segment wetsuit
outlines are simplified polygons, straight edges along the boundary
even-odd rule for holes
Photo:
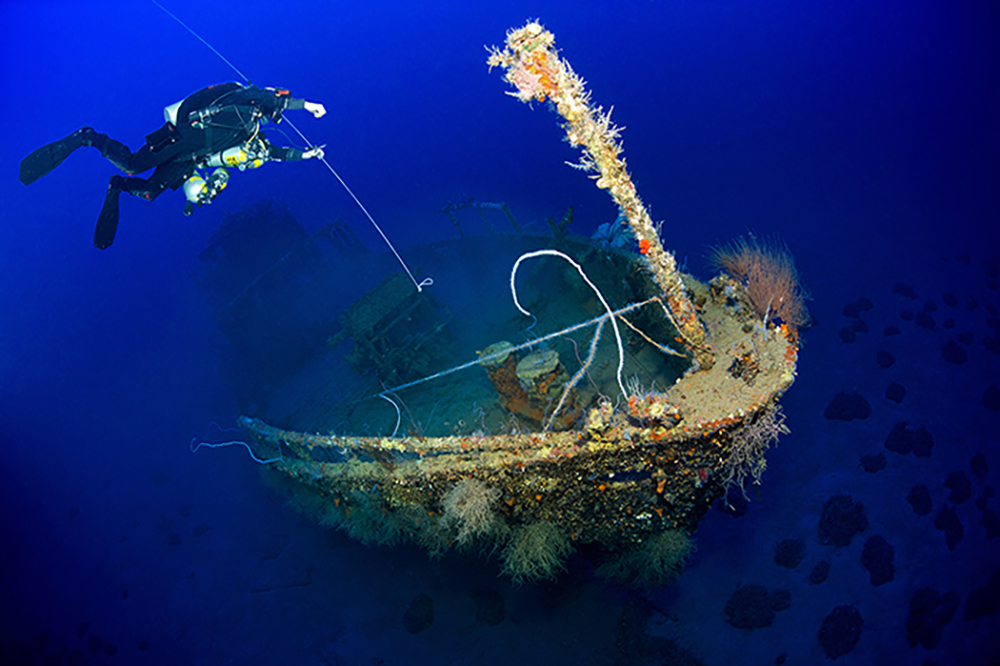
[[[168,106],[168,120],[161,128],[147,136],[145,145],[134,153],[124,144],[88,127],[83,127],[65,138],[38,148],[20,162],[20,180],[27,186],[53,170],[77,149],[89,146],[97,148],[103,156],[128,175],[116,175],[111,178],[95,232],[94,245],[102,250],[109,247],[114,239],[118,222],[118,194],[126,192],[151,201],[168,188],[176,190],[201,166],[207,166],[211,157],[216,156],[214,166],[256,167],[269,160],[300,160],[307,156],[322,156],[322,149],[313,148],[306,153],[294,148],[273,146],[259,129],[266,122],[280,122],[283,110],[306,109],[306,100],[292,98],[287,90],[263,89],[232,82],[209,86],[190,95],[175,109]],[[218,154],[233,148],[245,148],[224,161]],[[147,179],[133,176],[153,168],[153,172]]]
[[[264,90],[253,86],[245,87],[238,83],[226,83],[207,87],[188,96],[176,112],[176,125],[170,122],[148,136],[146,144],[133,154],[123,143],[96,132],[89,139],[91,145],[99,149],[104,156],[129,176],[113,178],[113,184],[121,191],[153,200],[167,188],[177,190],[206,157],[239,145],[258,135],[260,121],[280,122],[283,110],[304,108],[304,100],[291,98],[286,91]],[[302,150],[275,146],[260,137],[269,160],[302,160]],[[130,176],[155,167],[153,174],[146,179]]]

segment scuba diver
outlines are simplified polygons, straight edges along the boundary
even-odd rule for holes
[[[265,88],[231,82],[209,86],[164,109],[165,125],[146,136],[146,143],[134,153],[124,144],[85,126],[61,140],[38,148],[21,161],[19,179],[27,186],[53,170],[77,149],[91,146],[128,176],[112,175],[95,231],[94,246],[103,250],[113,243],[118,224],[120,192],[125,192],[152,201],[168,187],[175,191],[183,185],[187,201],[183,212],[190,216],[194,206],[209,203],[227,186],[229,166],[242,170],[258,167],[268,161],[289,161],[324,157],[323,146],[311,147],[303,151],[292,147],[278,147],[269,143],[260,127],[269,121],[280,123],[283,110],[305,109],[320,119],[326,112],[324,105],[290,97],[289,90]],[[133,176],[155,167],[153,173],[146,179]]]

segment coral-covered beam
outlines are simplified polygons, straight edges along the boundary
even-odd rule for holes
[[[550,101],[566,122],[564,126],[569,143],[584,150],[580,166],[594,172],[597,186],[608,191],[625,215],[639,243],[646,262],[664,296],[680,333],[690,347],[700,368],[710,368],[714,363],[714,358],[707,344],[705,331],[688,296],[673,255],[664,249],[647,210],[637,193],[626,166],[619,137],[619,130],[601,108],[592,105],[583,81],[572,69],[569,63],[559,57],[554,47],[554,35],[536,22],[530,22],[523,27],[508,32],[504,50],[492,48],[488,63],[491,67],[500,66],[506,70],[505,79],[517,89],[512,94],[522,101]]]

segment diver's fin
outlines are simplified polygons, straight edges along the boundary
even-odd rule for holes
[[[94,247],[103,250],[111,246],[116,234],[119,218],[119,195],[121,190],[118,184],[120,177],[116,175],[112,177],[107,190],[105,200],[95,228],[94,239]]]
[[[92,145],[92,139],[96,133],[91,127],[83,127],[63,139],[38,148],[23,159],[20,164],[19,178],[23,184],[29,185],[46,175],[60,165],[71,153],[79,148]]]

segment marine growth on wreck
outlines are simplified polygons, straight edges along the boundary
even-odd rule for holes
[[[729,491],[760,482],[767,449],[786,430],[778,399],[795,381],[799,327],[807,319],[793,261],[782,245],[750,238],[717,249],[714,261],[723,271],[706,283],[680,271],[638,194],[623,159],[619,132],[554,45],[554,36],[535,21],[508,32],[504,47],[490,49],[489,66],[500,69],[519,101],[544,103],[561,115],[568,143],[580,149],[580,167],[611,195],[622,213],[607,234],[628,242],[574,238],[550,220],[553,236],[543,241],[524,235],[509,208],[501,205],[515,232],[509,245],[518,253],[509,276],[492,276],[520,310],[516,317],[479,326],[474,353],[454,363],[456,319],[445,303],[415,289],[405,278],[389,277],[344,312],[329,345],[355,343],[345,360],[356,373],[376,378],[381,387],[345,406],[331,404],[302,386],[287,390],[266,410],[240,418],[270,481],[289,488],[299,509],[371,545],[416,542],[436,556],[454,549],[498,555],[504,571],[517,582],[556,578],[570,554],[584,546],[601,573],[624,580],[656,584],[678,575],[691,548],[691,536],[711,504]],[[391,416],[380,434],[369,432],[374,407]],[[432,249],[444,258],[450,250],[443,244]],[[457,227],[455,212],[469,205],[445,210]]]

